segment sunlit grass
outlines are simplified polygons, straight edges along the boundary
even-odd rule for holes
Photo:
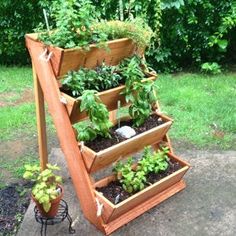
[[[205,148],[212,146],[226,149],[231,148],[235,148],[236,138],[236,75],[234,74],[219,75],[210,77],[197,74],[183,74],[178,76],[164,75],[160,75],[159,88],[159,96],[162,110],[174,118],[175,121],[170,132],[171,136],[177,140],[189,142],[199,147]]]

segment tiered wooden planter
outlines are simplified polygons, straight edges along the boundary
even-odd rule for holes
[[[114,40],[108,43],[110,51],[96,48],[95,45],[91,45],[90,51],[86,52],[78,49],[62,49],[50,46],[46,46],[37,40],[37,34],[28,34],[26,37],[26,43],[30,53],[35,70],[34,79],[35,77],[36,103],[38,114],[39,145],[41,152],[41,163],[43,168],[47,162],[47,158],[42,144],[46,144],[45,122],[43,101],[48,102],[48,107],[53,119],[61,146],[64,153],[77,195],[80,201],[83,212],[86,218],[98,228],[102,232],[107,235],[111,233],[151,208],[185,188],[185,182],[181,179],[188,169],[189,165],[171,153],[169,155],[170,158],[181,163],[182,168],[174,173],[141,191],[115,206],[94,189],[99,186],[103,186],[114,180],[114,176],[110,176],[94,183],[90,174],[108,166],[119,158],[141,150],[148,145],[158,145],[164,138],[168,141],[166,134],[172,123],[171,119],[161,114],[157,113],[164,122],[163,124],[106,149],[96,152],[85,146],[83,146],[77,142],[73,131],[72,124],[86,118],[86,114],[79,111],[80,99],[75,99],[61,92],[57,80],[69,70],[75,70],[81,67],[87,67],[91,68],[96,66],[104,61],[108,64],[115,65],[124,58],[132,55],[137,49],[130,39],[125,39]],[[124,99],[120,94],[124,86],[119,87],[99,93],[100,98],[110,111],[114,110],[117,106],[117,101],[121,100],[123,105],[125,105]],[[51,59],[49,61],[39,59],[45,50],[47,47],[48,53],[53,52]],[[97,215],[97,202],[104,204],[101,216]],[[66,99],[67,104],[61,103],[61,95]],[[155,75],[150,75],[150,79],[155,79]],[[171,147],[171,143],[167,144]]]
[[[142,204],[146,201],[157,195],[163,191],[169,188],[179,182],[182,178],[189,168],[189,164],[183,161],[178,157],[170,153],[168,155],[170,159],[180,163],[182,168],[168,176],[164,178],[152,185],[135,194],[122,202],[115,205],[107,199],[99,192],[95,190],[96,195],[104,206],[104,209],[102,213],[102,217],[105,223],[108,223],[116,219],[125,213]],[[93,187],[103,187],[108,185],[108,184],[116,179],[114,175],[111,175],[95,183]]]

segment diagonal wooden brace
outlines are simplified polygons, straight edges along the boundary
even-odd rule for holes
[[[73,183],[78,198],[79,198],[82,210],[88,220],[94,224],[98,229],[105,233],[104,226],[101,217],[97,217],[97,207],[95,197],[91,183],[90,177],[86,170],[72,127],[65,105],[60,101],[60,93],[56,79],[50,61],[44,60],[40,60],[39,57],[44,51],[43,45],[39,42],[31,40],[26,34],[26,44],[31,56],[32,62],[33,65],[43,92],[44,97],[48,105],[48,110],[52,117],[55,126],[62,150],[64,153],[67,163],[68,167]]]

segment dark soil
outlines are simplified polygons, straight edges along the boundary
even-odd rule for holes
[[[110,129],[111,138],[106,138],[99,136],[94,140],[85,143],[86,145],[87,146],[96,152],[100,151],[126,140],[126,139],[118,135],[115,131],[118,127],[118,124]],[[142,126],[138,127],[133,127],[136,132],[136,135],[140,134],[151,129],[160,125],[164,123],[161,119],[160,117],[155,114],[156,115],[151,115],[145,122]],[[127,126],[133,126],[133,124],[132,120],[128,121],[124,121],[120,123],[120,125],[121,127],[126,125]]]
[[[29,192],[30,184],[26,183],[16,183],[8,186],[0,190],[0,235],[15,235],[18,229],[18,227],[22,221],[25,213],[27,209],[30,202],[30,196]]]
[[[129,193],[124,190],[123,189],[121,185],[118,181],[112,181],[114,182],[110,182],[107,186],[99,188],[96,188],[97,191],[102,192],[103,195],[114,204],[117,204],[123,201],[131,196],[135,194],[136,193]],[[167,170],[157,174],[153,173],[150,173],[147,177],[147,182],[150,184],[146,186],[146,187],[157,182],[161,179],[171,174],[180,169],[181,169],[181,165],[177,162],[171,161],[169,161],[169,166]],[[118,197],[120,198],[116,199],[118,195],[120,196]]]

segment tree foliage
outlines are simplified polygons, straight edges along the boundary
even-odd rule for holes
[[[29,61],[26,48],[25,47],[24,35],[29,32],[32,32],[33,28],[35,28],[43,18],[43,16],[39,2],[40,1],[34,0],[24,0],[20,1],[16,0],[2,0],[0,6],[0,64],[22,64],[29,63]]]
[[[193,66],[200,68],[200,65],[206,62],[229,63],[235,62],[236,58],[236,0],[226,0],[224,1],[212,0],[116,0],[90,0],[96,9],[96,13],[102,18],[111,19],[125,19],[136,17],[141,17],[147,22],[154,32],[154,36],[151,44],[146,54],[149,62],[159,71],[175,71],[186,67]],[[42,8],[46,8],[49,13],[55,0],[50,1],[48,0],[21,0],[20,5],[18,0],[4,0],[0,6],[0,57],[1,63],[25,63],[26,59],[26,51],[24,43],[24,34],[28,32],[32,32],[39,22],[44,22]],[[76,0],[80,3],[88,0]],[[50,22],[52,26],[54,22]]]

